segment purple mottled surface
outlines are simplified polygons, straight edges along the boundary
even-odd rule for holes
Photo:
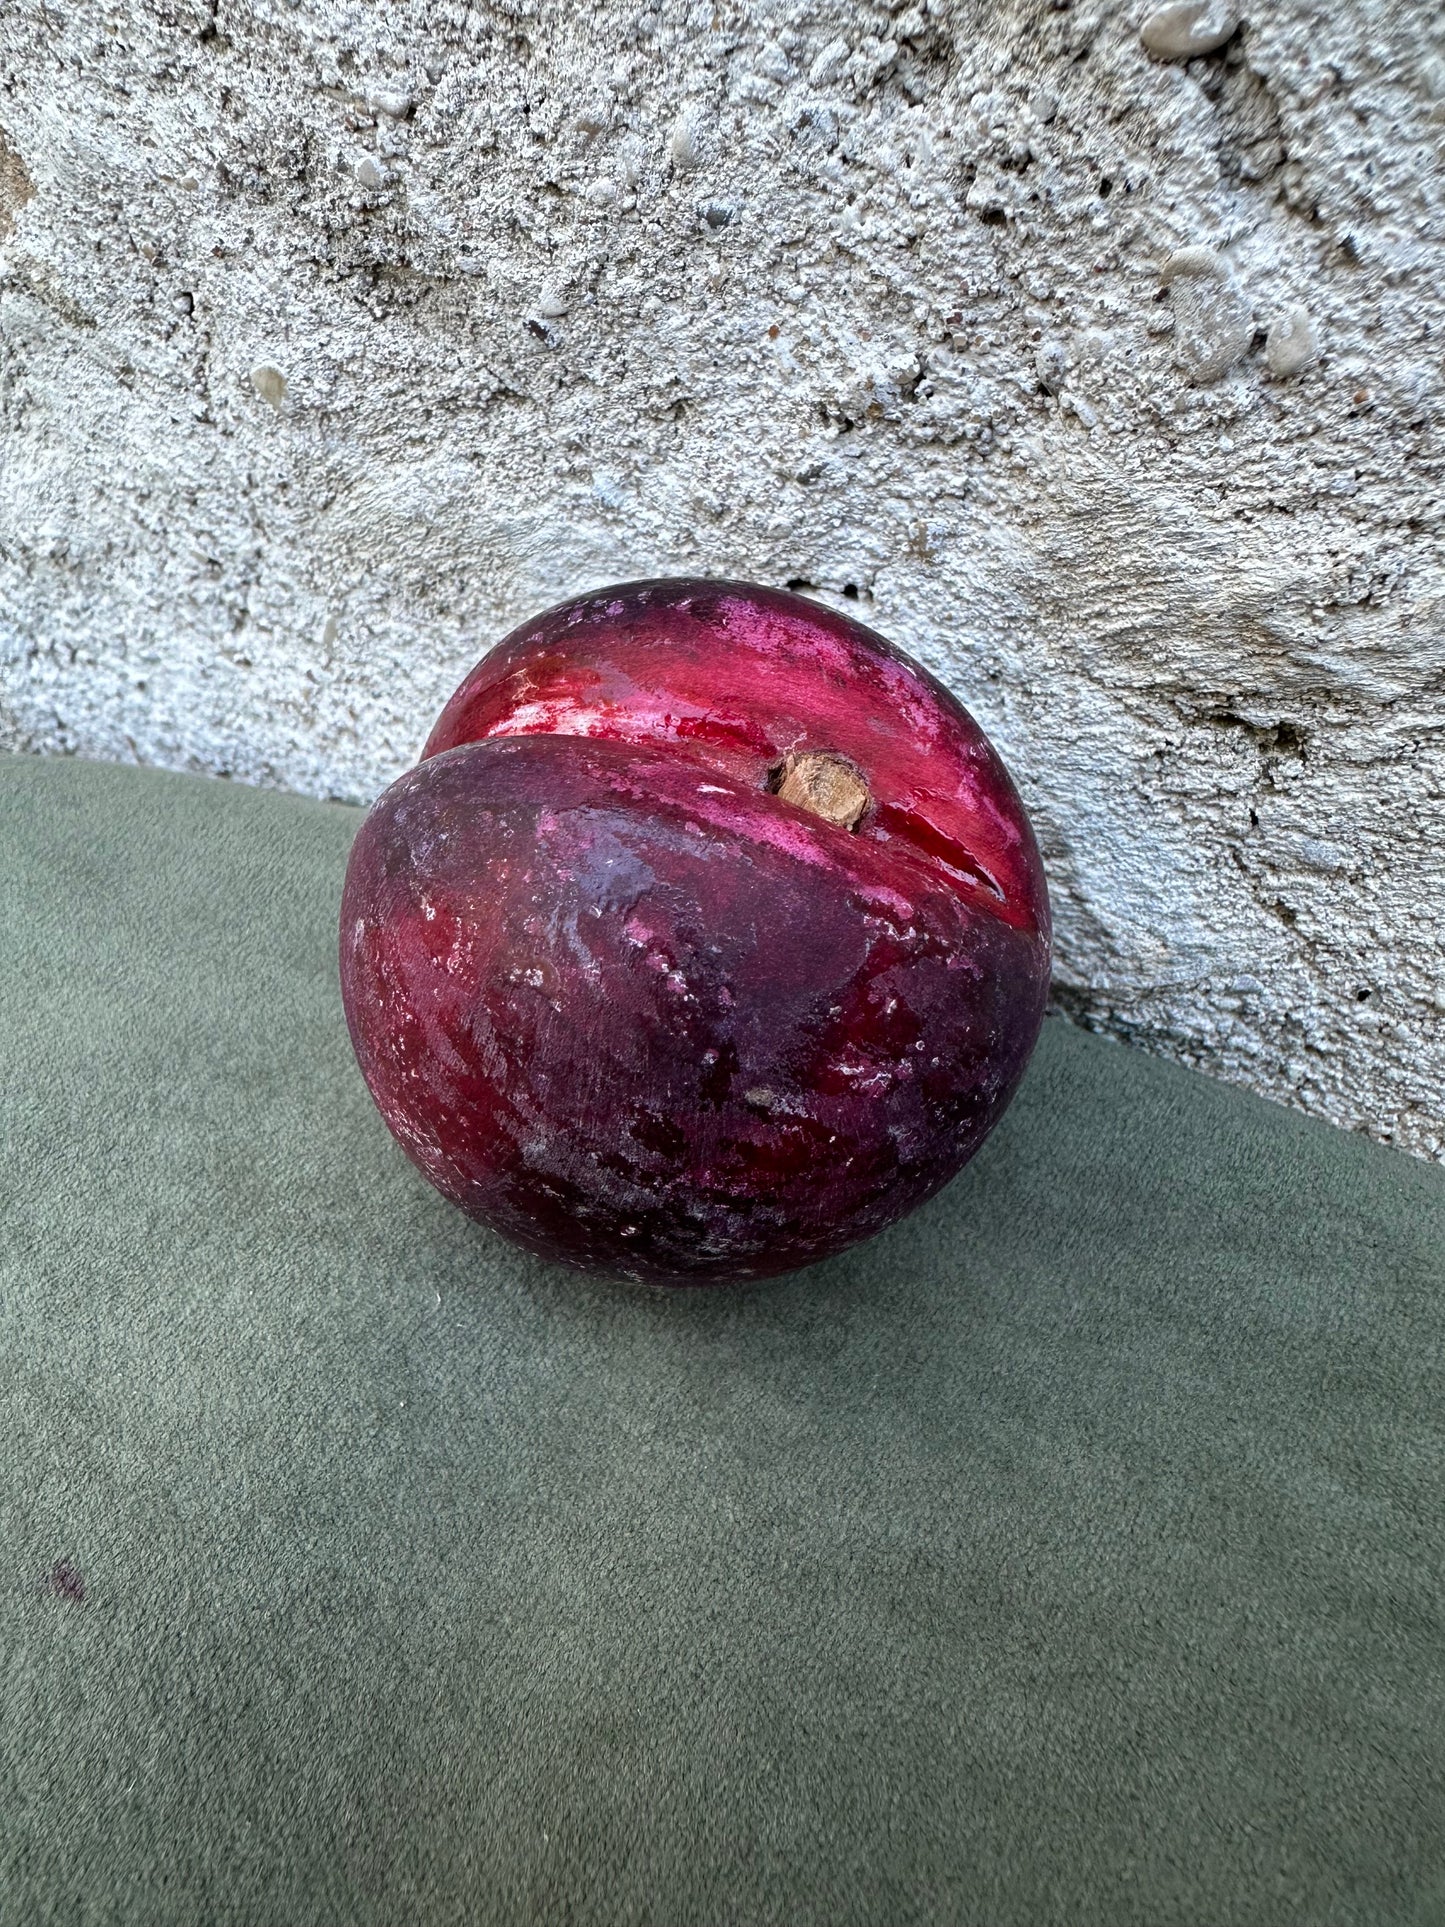
[[[423,763],[392,787],[367,817],[351,854],[342,913],[341,966],[347,1014],[359,1062],[382,1114],[410,1156],[450,1199],[523,1245],[563,1262],[668,1284],[752,1279],[810,1263],[892,1223],[946,1182],[981,1142],[1014,1091],[1037,1035],[1049,976],[1047,899],[1035,844],[1003,766],[955,699],[863,628],[793,597],[711,583],[649,583],[607,592],[532,623],[485,659],[448,706]],[[780,755],[794,747],[845,753],[867,777],[874,801],[854,833],[784,802],[767,787]]]

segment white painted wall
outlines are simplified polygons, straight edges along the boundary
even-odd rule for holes
[[[367,799],[407,764],[460,673],[510,624],[567,593],[611,579],[694,570],[816,585],[900,642],[952,683],[997,739],[1039,823],[1057,904],[1059,1000],[1076,1018],[1428,1155],[1445,1139],[1445,555],[1440,540],[1445,22],[1410,0],[1259,4],[1223,48],[1191,62],[1157,57],[1230,25],[1211,0],[1158,20],[1102,0],[886,5],[830,0],[540,5],[533,0],[8,2],[0,13],[0,745],[208,770],[321,795]]]

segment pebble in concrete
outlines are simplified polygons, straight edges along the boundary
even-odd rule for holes
[[[253,367],[249,376],[256,393],[273,408],[279,408],[287,393],[287,380],[283,373],[272,364],[262,363]]]
[[[1034,358],[1035,372],[1042,386],[1050,393],[1057,394],[1063,385],[1067,374],[1067,353],[1062,343],[1055,339],[1046,339],[1039,345]]]
[[[1160,277],[1171,293],[1175,317],[1174,342],[1176,359],[1194,384],[1205,384],[1218,380],[1242,359],[1253,340],[1254,322],[1251,306],[1226,259],[1210,247],[1196,246],[1177,250],[1165,263]]]
[[[1185,60],[1214,51],[1230,39],[1239,27],[1239,17],[1227,0],[1172,0],[1148,15],[1140,31],[1142,44],[1149,53],[1161,60]]]
[[[1292,304],[1275,316],[1270,325],[1265,346],[1266,361],[1273,376],[1281,380],[1297,374],[1317,360],[1320,345],[1316,326],[1308,310],[1302,304]]]
[[[678,118],[673,127],[669,142],[669,156],[675,169],[681,172],[696,171],[702,164],[702,150],[699,130],[695,121],[689,114],[685,113]]]

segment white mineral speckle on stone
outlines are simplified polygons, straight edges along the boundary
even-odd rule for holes
[[[1239,28],[1239,15],[1227,0],[1174,0],[1150,13],[1140,29],[1140,39],[1148,52],[1161,60],[1185,60],[1211,52],[1225,44]]]
[[[1293,304],[1275,316],[1269,327],[1265,348],[1266,358],[1271,374],[1277,378],[1286,378],[1301,372],[1318,358],[1319,348],[1318,333],[1309,311],[1302,304]]]
[[[1202,10],[1173,66],[1139,42],[1150,8],[1034,0],[972,11],[950,1],[742,0],[725,10],[410,0],[406,8],[246,0],[207,42],[139,7],[101,37],[95,7],[0,6],[0,247],[0,746],[231,772],[240,780],[365,801],[413,761],[442,703],[490,637],[597,583],[677,570],[797,583],[896,638],[971,705],[1008,761],[1041,834],[1056,915],[1056,999],[1074,1019],[1432,1156],[1445,1133],[1439,930],[1445,923],[1445,564],[1421,465],[1445,405],[1445,198],[1441,186],[1445,35],[1414,0],[1258,5],[1230,44],[1195,65]],[[1249,344],[1298,302],[1320,327],[1328,368],[1289,380]],[[258,364],[291,381],[264,407],[249,373]],[[538,311],[547,283],[569,295],[571,320]]]

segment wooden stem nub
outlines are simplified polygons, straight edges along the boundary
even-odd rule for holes
[[[848,760],[828,752],[790,752],[772,773],[769,786],[780,798],[846,830],[854,830],[871,802],[869,787],[856,767]]]

